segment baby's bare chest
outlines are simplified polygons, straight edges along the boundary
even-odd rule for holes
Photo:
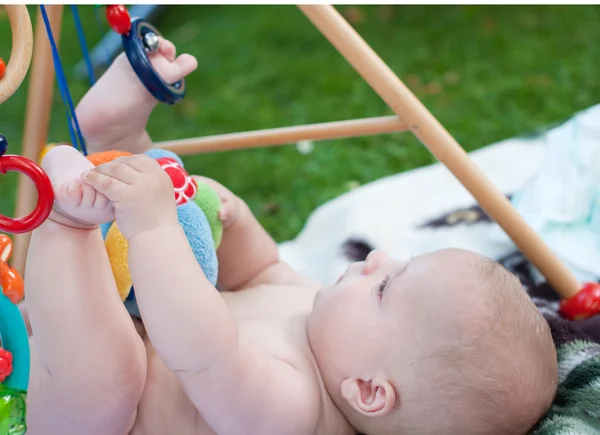
[[[256,288],[234,293],[224,293],[223,296],[237,321],[241,340],[248,346],[256,347],[280,357],[282,352],[289,353],[292,358],[307,358],[308,344],[306,333],[306,321],[311,311],[315,292],[311,289],[302,287],[262,286]]]
[[[254,347],[305,370],[313,370],[312,359],[306,336],[306,318],[312,308],[313,291],[309,289],[263,287],[236,293],[224,293],[223,295],[238,323],[240,339],[244,345]],[[204,421],[188,398],[175,377],[165,366],[147,338],[145,339],[148,358],[148,374],[145,389],[139,404],[137,421],[130,435],[161,435],[165,434],[192,435],[215,435]]]

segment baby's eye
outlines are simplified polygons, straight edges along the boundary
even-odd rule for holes
[[[384,292],[386,288],[387,284],[389,280],[389,275],[386,275],[381,282],[379,286],[378,293],[381,296]]]

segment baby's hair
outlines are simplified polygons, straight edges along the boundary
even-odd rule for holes
[[[422,382],[411,410],[399,410],[394,430],[404,434],[449,435],[453,434],[472,435],[517,435],[526,434],[548,410],[555,396],[557,381],[556,351],[548,325],[523,288],[517,277],[497,262],[481,256],[472,267],[478,289],[482,294],[483,311],[475,315],[473,324],[465,325],[464,340],[459,344],[454,343],[436,349],[419,370]]]
[[[499,341],[506,346],[507,366],[506,371],[509,407],[506,417],[504,434],[525,434],[549,409],[554,399],[558,382],[556,350],[548,324],[523,287],[517,276],[495,261],[484,257],[482,261],[482,270],[490,280],[489,296],[496,302],[497,316],[502,327]],[[495,401],[491,396],[490,406]]]

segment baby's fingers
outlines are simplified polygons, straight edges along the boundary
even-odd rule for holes
[[[92,207],[98,210],[104,210],[108,208],[108,207],[112,207],[112,204],[110,204],[110,201],[107,196],[103,194],[98,191],[96,191],[92,205]],[[87,186],[90,187],[92,186]]]
[[[130,164],[128,165],[130,157],[122,157],[121,160],[117,159],[117,160],[99,165],[90,171],[102,174],[115,179],[125,184],[134,184],[139,178],[140,174],[137,169]]]
[[[83,174],[82,177],[83,182],[96,190],[100,194],[105,196],[110,201],[117,202],[121,200],[125,197],[128,185],[117,179],[97,171],[88,171]]]

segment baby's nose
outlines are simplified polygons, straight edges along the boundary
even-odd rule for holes
[[[387,264],[392,261],[386,254],[382,252],[377,250],[373,250],[367,255],[364,266],[363,273],[368,274],[375,272],[378,268]]]

